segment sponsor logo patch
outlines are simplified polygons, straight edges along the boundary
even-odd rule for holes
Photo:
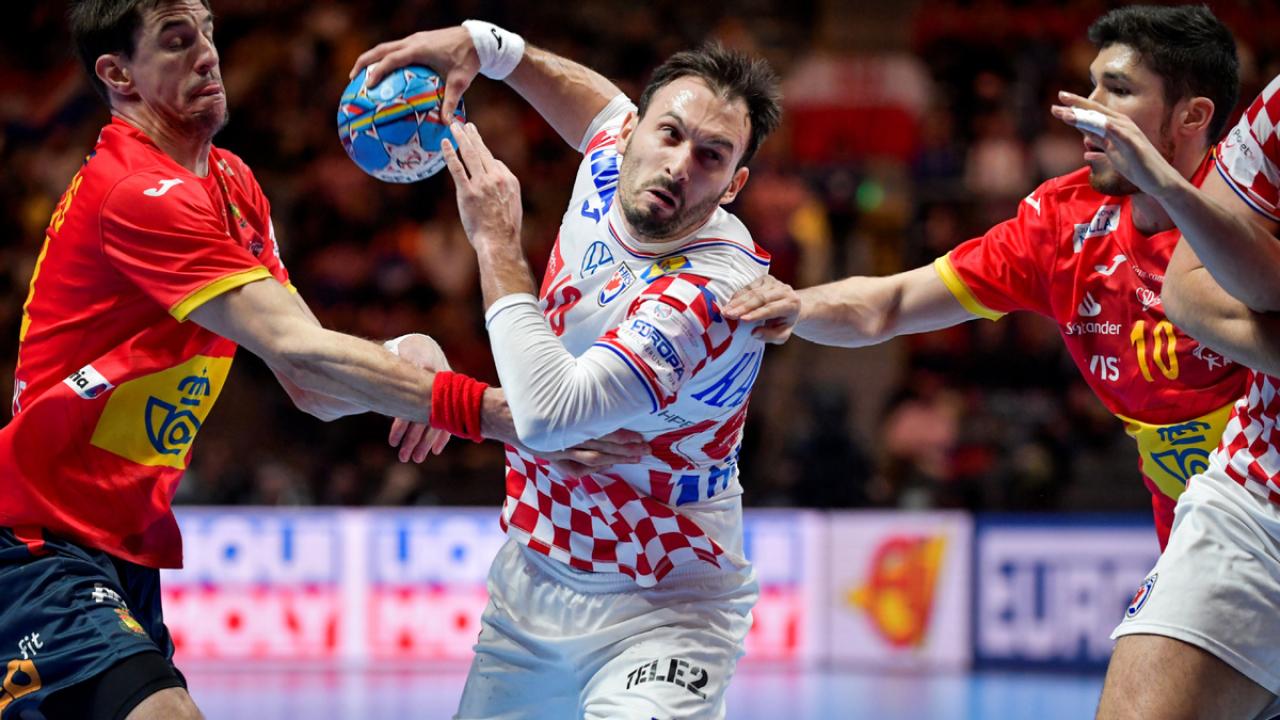
[[[173,187],[184,182],[183,180],[175,178],[173,179],[165,179],[159,181],[159,186],[155,188],[150,188],[143,191],[143,194],[152,197],[162,197]]]
[[[601,269],[614,263],[615,259],[609,247],[603,242],[595,241],[588,248],[584,256],[580,269],[580,277],[585,278],[592,276]]]
[[[1144,286],[1136,289],[1136,296],[1145,311],[1154,306],[1161,304],[1161,299],[1159,294],[1149,288]]]
[[[686,256],[678,255],[661,259],[648,267],[641,274],[641,278],[647,283],[651,283],[663,276],[692,268],[692,263]]]
[[[1077,308],[1078,314],[1082,317],[1088,318],[1098,316],[1102,311],[1102,306],[1093,297],[1091,293],[1087,292]]]
[[[1113,259],[1109,266],[1101,264],[1094,266],[1094,270],[1099,274],[1108,277],[1112,276],[1118,268],[1121,263],[1125,262],[1127,258],[1124,254],[1117,254]]]
[[[63,383],[69,386],[80,398],[92,400],[115,387],[91,365],[86,365],[65,379]]]
[[[632,670],[627,676],[626,689],[652,682],[669,683],[686,690],[700,698],[707,698],[706,689],[710,678],[707,670],[683,658],[672,657],[655,659]]]
[[[1119,225],[1121,205],[1104,205],[1099,208],[1090,222],[1074,225],[1073,245],[1074,253],[1081,253],[1084,241],[1090,239],[1104,236],[1115,231]]]
[[[645,356],[652,361],[658,362],[668,367],[678,380],[683,377],[685,370],[683,363],[674,345],[657,327],[646,321],[638,318],[631,321],[628,328],[633,335],[648,343],[643,350]]]
[[[1073,322],[1065,325],[1064,328],[1065,335],[1069,336],[1088,335],[1101,335],[1114,336],[1120,334],[1120,324],[1111,322]]]
[[[139,464],[185,469],[188,450],[223,386],[232,361],[230,357],[217,358],[197,355],[180,365],[123,383],[112,392],[94,430],[91,445]]]

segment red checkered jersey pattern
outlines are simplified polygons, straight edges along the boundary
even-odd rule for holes
[[[289,284],[271,226],[269,205],[248,167],[236,156],[218,148],[211,149],[208,176],[198,178],[167,156],[142,132],[117,118],[106,128],[54,211],[31,281],[20,332],[12,421],[0,431],[0,525],[42,527],[148,567],[173,567],[181,565],[181,540],[169,504],[188,461],[195,436],[218,397],[237,345],[185,319],[205,301],[246,283],[270,278]]]
[[[729,346],[737,326],[735,321],[719,318],[715,298],[707,287],[707,278],[686,274],[661,277],[648,286],[630,306],[623,324],[607,332],[596,344],[617,354],[643,382],[650,393],[655,412],[673,403],[686,377],[696,375],[708,361],[717,359]]]
[[[1143,478],[1153,496],[1157,518],[1168,518],[1189,477],[1203,468],[1220,438],[1233,402],[1245,391],[1248,372],[1176,328],[1166,317],[1160,298],[1166,267],[1180,235],[1176,229],[1145,235],[1133,225],[1131,198],[1104,195],[1090,187],[1088,167],[1074,173],[1045,182],[1020,204],[1017,216],[960,245],[935,263],[936,270],[958,301],[977,316],[995,319],[1010,311],[1032,311],[1056,321],[1069,353],[1091,389],[1110,411],[1119,417],[1138,444]],[[1198,183],[1211,168],[1206,161],[1192,179]],[[1167,537],[1167,522],[1158,527],[1163,542]]]
[[[649,407],[591,429],[601,435],[622,427],[642,433],[653,452],[639,462],[582,477],[567,477],[531,452],[508,447],[507,496],[502,515],[502,527],[519,542],[581,571],[626,574],[641,586],[653,586],[674,569],[685,566],[728,569],[744,568],[737,458],[748,399],[759,369],[764,346],[744,328],[720,315],[719,308],[740,288],[767,271],[769,259],[738,220],[722,209],[690,236],[659,245],[639,242],[626,231],[615,199],[619,161],[614,147],[623,116],[619,114],[593,133],[542,284],[541,305],[551,329],[574,357],[603,353],[622,360],[631,371],[620,373],[647,393]]]
[[[1236,125],[1219,144],[1215,151],[1217,169],[1228,184],[1252,207],[1261,214],[1274,221],[1280,221],[1280,137],[1275,126],[1280,120],[1280,76],[1277,76],[1250,105]]]
[[[1278,221],[1277,200],[1280,195],[1280,137],[1275,126],[1280,119],[1280,76],[1277,76],[1251,104],[1238,123],[1216,148],[1217,169],[1226,181],[1252,207],[1267,218]],[[1254,492],[1280,503],[1280,437],[1275,433],[1280,411],[1280,379],[1260,373],[1253,373],[1247,394],[1236,404],[1215,459],[1223,465],[1230,476]]]
[[[1221,445],[1215,455],[1215,461],[1223,466],[1229,476],[1250,490],[1275,502],[1280,502],[1280,436],[1275,432],[1280,414],[1280,380],[1261,373],[1254,373],[1248,392],[1237,404],[1224,432]]]

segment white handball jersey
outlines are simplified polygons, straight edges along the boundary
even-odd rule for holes
[[[1237,124],[1215,149],[1216,167],[1229,186],[1257,212],[1270,220],[1280,221],[1280,209],[1276,206],[1280,195],[1280,135],[1276,127],[1280,120],[1280,76],[1277,76],[1252,103]],[[1252,491],[1280,503],[1280,436],[1275,432],[1280,416],[1280,379],[1254,371],[1247,395],[1237,402],[1213,460],[1223,465],[1228,475]]]
[[[690,236],[664,244],[639,243],[625,230],[616,198],[620,161],[614,149],[623,119],[634,106],[620,95],[594,120],[579,149],[585,153],[538,298],[525,294],[504,297],[491,307],[486,318],[498,372],[523,443],[538,450],[558,450],[624,428],[643,433],[652,450],[641,462],[579,477],[562,476],[535,454],[508,446],[503,529],[518,542],[580,571],[625,574],[641,586],[652,586],[675,568],[737,570],[748,567],[742,552],[741,502],[737,463],[744,417],[763,353],[763,343],[718,311],[735,291],[768,271],[769,258],[735,217],[721,208]]]

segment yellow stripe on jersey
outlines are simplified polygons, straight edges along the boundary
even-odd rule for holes
[[[962,306],[972,314],[990,320],[998,320],[1006,314],[995,311],[987,307],[976,298],[969,287],[960,277],[952,265],[948,254],[937,258],[934,262],[934,268],[948,289]]]
[[[1136,440],[1142,463],[1142,473],[1169,498],[1177,499],[1185,489],[1188,478],[1207,469],[1209,455],[1217,448],[1235,401],[1199,417],[1184,422],[1161,425],[1150,424],[1117,415],[1125,423],[1126,433]]]
[[[24,342],[31,323],[31,319],[29,313],[29,307],[35,295],[35,286],[37,278],[39,277],[42,264],[46,257],[49,246],[50,236],[46,233],[42,247],[36,261],[31,279],[29,285],[28,296],[24,303],[19,336],[19,343]]]
[[[266,267],[261,266],[225,276],[198,289],[171,307],[169,311],[174,318],[181,322],[185,321],[192,311],[215,297],[236,288],[255,281],[271,277],[270,271]]]
[[[285,288],[292,294],[297,295],[299,292],[295,286],[290,282],[285,282]]]
[[[59,232],[63,224],[83,180],[83,166],[73,177],[67,189],[57,204],[50,220],[40,252],[36,261],[30,282],[28,294],[23,306],[23,314],[20,326],[19,343],[24,341],[30,325],[29,307],[34,297],[36,281],[39,276],[42,264],[47,254],[51,237],[50,233]]]

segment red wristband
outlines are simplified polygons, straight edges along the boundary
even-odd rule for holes
[[[466,375],[445,371],[435,373],[431,396],[430,426],[444,430],[455,436],[478,442],[484,439],[481,433],[481,414],[483,393],[489,386]]]

